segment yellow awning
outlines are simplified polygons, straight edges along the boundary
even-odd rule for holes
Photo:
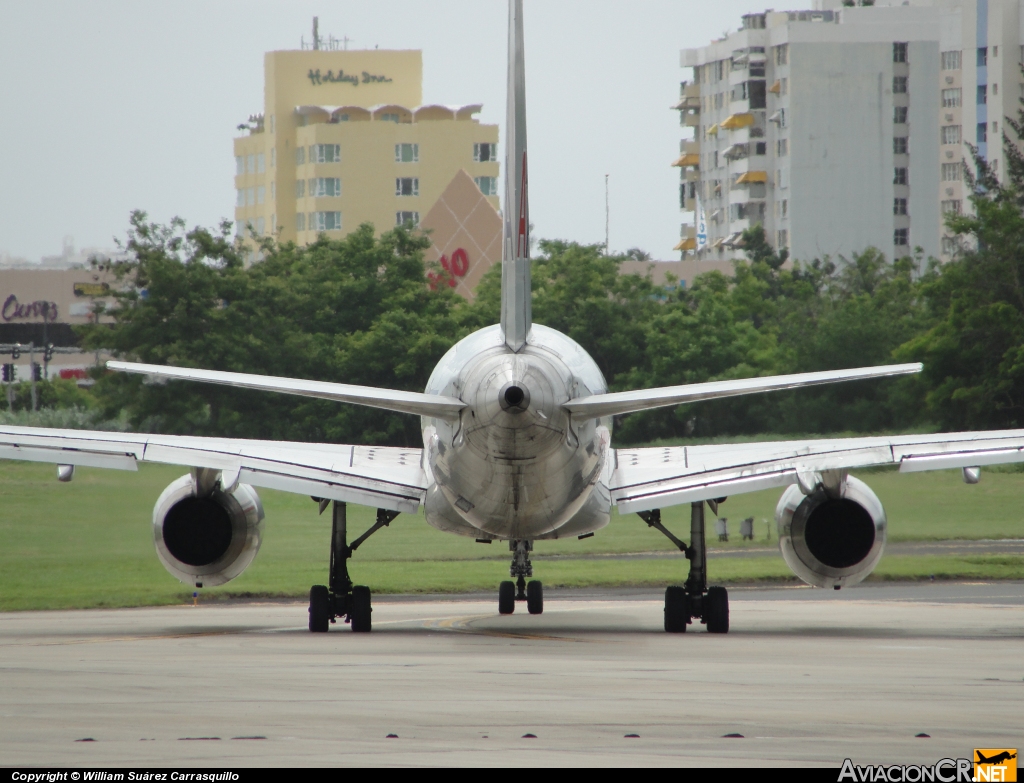
[[[763,171],[748,171],[740,176],[736,181],[736,184],[763,183],[767,183],[768,179],[767,172]]]
[[[717,135],[719,127],[718,124],[713,124],[707,131],[707,135]]]
[[[730,115],[721,125],[721,127],[731,130],[748,127],[754,124],[754,115],[748,112]]]
[[[678,251],[687,251],[696,249],[696,238],[684,238],[672,249]]]
[[[773,84],[768,91],[775,94],[779,94],[781,90],[781,80],[776,80]]]
[[[691,166],[698,167],[700,162],[699,154],[689,153],[683,155],[671,164],[674,167],[686,167]]]

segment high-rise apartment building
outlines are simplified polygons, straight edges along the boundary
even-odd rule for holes
[[[926,255],[948,257],[954,248],[943,227],[943,213],[964,208],[963,177],[964,142],[978,143],[983,154],[991,153],[998,170],[1002,115],[1014,111],[1021,92],[1021,0],[932,0],[852,6],[829,0],[808,11],[745,14],[741,29],[703,48],[682,50],[681,66],[692,69],[693,78],[681,85],[681,123],[692,130],[680,145],[680,209],[695,213],[694,223],[683,223],[678,250],[705,258],[730,258],[740,254],[740,232],[756,223],[762,224],[771,243],[800,259],[851,254],[872,245],[894,258],[921,247]]]
[[[974,143],[1002,180],[1006,172],[1006,160],[1002,153],[1005,116],[1016,117],[1024,91],[1021,66],[1024,61],[1024,3],[1019,0],[975,0],[952,2],[947,1],[938,5],[940,58],[940,183],[939,200],[942,213],[968,209],[960,164],[965,148],[963,142]],[[943,230],[941,253],[947,259],[954,249],[954,240]]]
[[[378,233],[408,221],[418,225],[460,171],[464,169],[496,211],[498,207],[498,128],[474,119],[482,106],[422,105],[422,52],[416,51],[316,49],[268,52],[265,56],[265,103],[263,113],[251,117],[243,135],[233,141],[236,164],[236,222],[241,235],[249,225],[256,234],[273,234],[283,241],[312,242],[321,231],[340,237],[366,222],[373,222]]]

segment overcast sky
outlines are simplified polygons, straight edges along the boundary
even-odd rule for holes
[[[425,103],[484,103],[481,122],[504,124],[507,6],[500,0],[390,0],[321,2],[117,0],[9,2],[0,3],[0,252],[30,259],[59,254],[66,234],[80,247],[111,247],[115,236],[124,237],[130,210],[140,208],[162,222],[177,214],[190,223],[211,226],[234,215],[232,138],[237,124],[263,108],[263,52],[298,48],[301,35],[309,39],[312,16],[319,15],[321,35],[349,36],[352,48],[423,49]],[[671,169],[681,134],[677,112],[668,111],[689,71],[679,68],[679,49],[703,44],[740,24],[740,14],[764,9],[750,0],[720,0],[714,3],[674,0],[525,0],[525,15],[531,211],[536,236],[598,243],[604,240],[604,175],[611,175],[611,249],[641,247],[657,258],[670,259],[679,234],[678,169]]]

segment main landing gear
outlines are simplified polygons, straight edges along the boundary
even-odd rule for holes
[[[664,627],[666,632],[683,633],[694,618],[699,619],[710,633],[727,633],[729,629],[729,608],[727,590],[722,587],[707,587],[704,502],[691,503],[691,539],[689,547],[662,525],[660,509],[637,513],[650,526],[660,531],[674,543],[685,555],[690,564],[689,574],[684,586],[670,586],[665,589]],[[717,512],[717,502],[708,502]]]
[[[532,576],[532,564],[528,556],[532,549],[532,542],[525,540],[509,541],[510,549],[513,553],[510,569],[510,575],[517,578],[516,582],[504,581],[499,584],[499,613],[503,615],[513,614],[516,603],[526,601],[529,614],[538,615],[543,613],[543,584],[537,580],[526,581],[526,577]]]
[[[310,589],[309,626],[310,632],[326,633],[337,617],[343,617],[354,632],[369,632],[371,628],[371,593],[369,587],[353,585],[348,573],[347,562],[354,552],[365,540],[382,527],[386,527],[397,517],[399,512],[378,509],[376,523],[351,544],[347,545],[347,503],[333,500],[332,519],[332,537],[330,561],[329,586],[317,585]],[[321,514],[326,507],[328,501],[313,498],[319,502]]]

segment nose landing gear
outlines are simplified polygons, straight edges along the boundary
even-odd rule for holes
[[[505,615],[514,613],[516,602],[527,602],[528,613],[538,615],[543,613],[543,584],[537,580],[525,581],[533,575],[529,554],[532,550],[532,542],[525,540],[509,541],[513,555],[509,575],[517,578],[516,582],[504,581],[499,584],[499,613]]]
[[[729,609],[727,589],[717,586],[707,587],[704,502],[691,503],[691,539],[689,547],[662,525],[660,509],[637,513],[650,526],[660,531],[682,551],[690,563],[689,575],[684,586],[671,586],[666,588],[664,616],[665,632],[676,633],[684,632],[693,619],[699,619],[710,633],[727,633],[729,629]]]

